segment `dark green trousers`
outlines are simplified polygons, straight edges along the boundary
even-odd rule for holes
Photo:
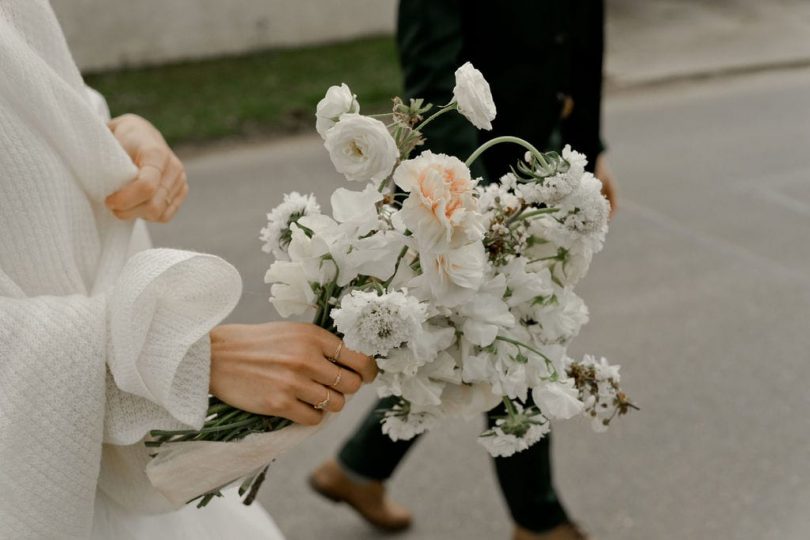
[[[535,532],[544,532],[568,520],[567,516],[557,497],[553,487],[550,454],[550,437],[548,436],[528,449],[507,458],[495,458],[494,463],[499,483],[514,521],[520,526]],[[344,445],[339,454],[339,460],[344,467],[355,474],[371,479],[384,481],[391,477],[398,465],[416,441],[393,441],[382,432],[378,410],[390,408],[397,398],[385,398],[376,404],[356,431]],[[501,406],[488,413],[488,421],[491,426],[495,417],[505,415],[505,411]]]

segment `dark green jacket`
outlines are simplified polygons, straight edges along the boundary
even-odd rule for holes
[[[404,76],[406,97],[421,97],[438,105],[448,103],[452,98],[455,69],[468,60],[482,72],[490,84],[498,112],[492,131],[477,131],[458,114],[446,115],[426,128],[429,149],[466,158],[482,141],[506,134],[524,138],[542,149],[549,149],[552,133],[558,131],[565,143],[586,154],[592,167],[603,148],[600,135],[604,38],[604,0],[400,0],[397,39]],[[524,153],[518,147],[500,145],[485,153],[483,159],[486,170],[473,171],[497,179]],[[574,99],[573,113],[563,121],[561,115],[565,95]]]

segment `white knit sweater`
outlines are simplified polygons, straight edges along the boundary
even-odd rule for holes
[[[99,101],[84,85],[47,0],[0,0],[0,538],[81,538],[89,536],[98,483],[107,496],[126,505],[138,500],[149,506],[156,502],[142,473],[144,454],[137,444],[150,428],[200,427],[207,404],[209,357],[208,331],[234,308],[242,282],[234,268],[214,256],[162,249],[145,250],[133,256],[133,223],[116,220],[104,206],[104,198],[132,179],[136,170],[107,128],[99,112]]]

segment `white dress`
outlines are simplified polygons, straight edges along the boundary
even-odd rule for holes
[[[149,484],[143,469],[149,458],[141,441],[150,428],[175,429],[202,426],[207,404],[210,349],[207,332],[230,312],[240,297],[241,279],[234,268],[216,256],[147,247],[144,227],[115,219],[103,205],[104,199],[132,179],[136,169],[106,127],[102,99],[85,87],[47,0],[0,0],[0,539],[100,538],[111,539],[174,538],[282,538],[270,519],[259,506],[243,507],[234,499],[212,501],[206,510],[187,507],[177,511]]]

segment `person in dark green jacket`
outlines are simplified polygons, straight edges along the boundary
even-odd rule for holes
[[[612,182],[605,163],[600,129],[604,40],[604,0],[400,0],[397,39],[407,98],[421,98],[438,105],[451,102],[455,69],[468,60],[488,79],[498,111],[491,131],[478,131],[460,114],[447,115],[425,128],[427,143],[423,149],[455,155],[464,160],[484,141],[502,135],[516,135],[540,148],[560,150],[565,143],[588,156],[590,170],[601,179],[614,209]],[[310,480],[314,489],[329,498],[351,504],[366,520],[386,530],[399,530],[410,526],[410,512],[386,497],[383,482],[388,479],[416,440],[394,442],[381,432],[380,417],[374,410],[389,408],[392,402],[390,397],[379,402],[340,451],[337,460],[327,462],[315,471]],[[553,488],[549,436],[530,448],[507,458],[494,458],[497,477],[515,523],[515,540],[582,539],[586,536],[571,523]],[[476,162],[473,174],[493,182],[510,169],[523,154],[523,148],[497,144]],[[497,407],[488,416],[490,425],[506,411]]]

